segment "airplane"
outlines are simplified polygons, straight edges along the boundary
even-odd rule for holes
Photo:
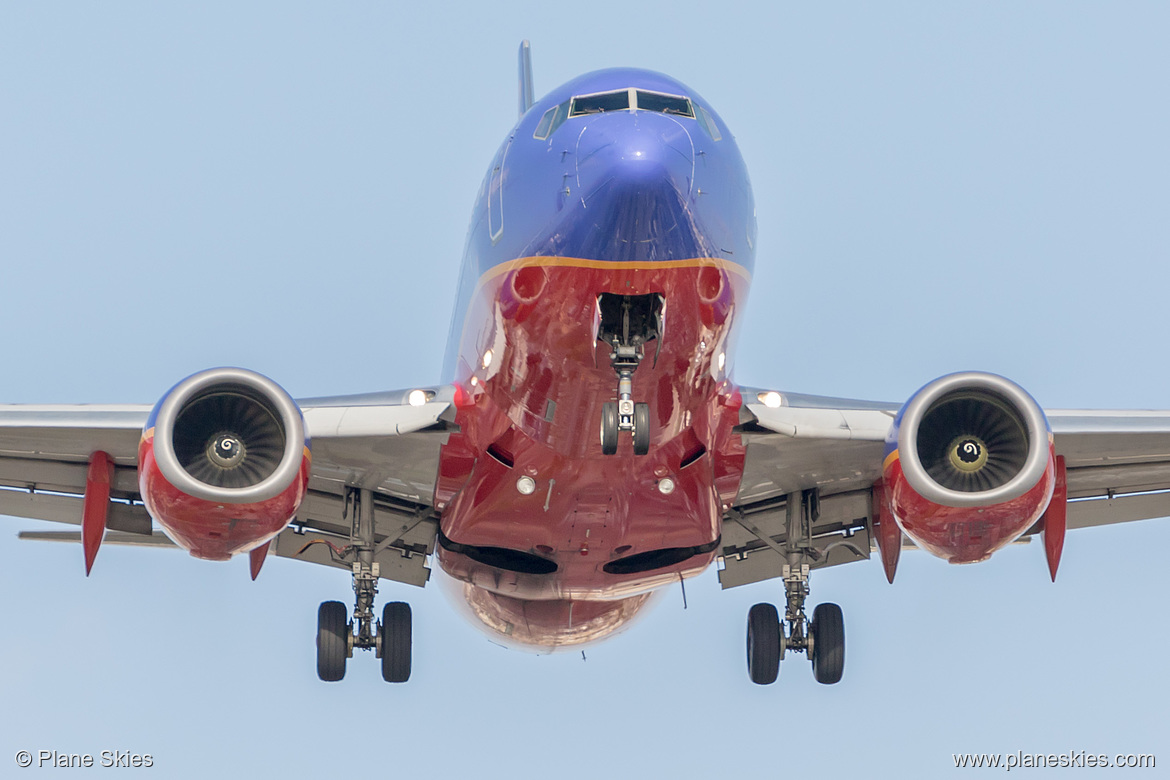
[[[630,627],[659,591],[716,566],[723,589],[773,579],[783,586],[783,605],[757,604],[747,614],[746,661],[751,682],[773,684],[788,653],[805,654],[819,683],[843,679],[845,641],[843,613],[836,603],[807,608],[812,571],[878,557],[891,584],[903,549],[916,548],[953,563],[978,563],[1017,541],[1039,537],[1054,581],[1067,529],[1170,516],[1170,411],[1043,410],[1027,392],[1005,377],[971,370],[934,379],[902,403],[860,401],[738,386],[732,379],[736,342],[754,270],[756,218],[748,172],[729,128],[704,98],[667,75],[625,67],[588,73],[535,100],[529,46],[523,43],[519,60],[519,119],[491,161],[474,206],[440,384],[395,391],[295,400],[273,380],[242,368],[214,368],[183,379],[151,405],[0,405],[0,514],[73,524],[81,530],[23,533],[22,538],[80,543],[88,574],[103,543],[177,548],[211,561],[247,554],[254,580],[270,555],[348,570],[355,603],[325,602],[318,608],[317,673],[323,681],[340,681],[355,650],[374,651],[388,683],[410,679],[412,612],[404,601],[375,606],[380,580],[425,587],[437,562],[440,582],[474,623],[497,643],[542,652],[580,648]]]

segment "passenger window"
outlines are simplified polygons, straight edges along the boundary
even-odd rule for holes
[[[576,97],[572,99],[572,105],[568,116],[573,117],[612,111],[629,110],[629,90],[624,90]]]
[[[694,118],[691,102],[686,97],[676,96],[639,90],[636,94],[637,109]]]
[[[498,152],[493,164],[488,186],[488,226],[489,236],[494,246],[502,235],[504,227],[503,196],[503,176],[507,154],[513,140],[514,136],[508,139]]]

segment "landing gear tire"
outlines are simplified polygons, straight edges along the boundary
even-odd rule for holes
[[[814,677],[820,684],[835,684],[841,680],[844,666],[845,639],[842,609],[837,604],[827,603],[816,606],[809,630],[813,641],[811,656]]]
[[[402,602],[391,602],[384,605],[379,633],[382,676],[386,682],[397,683],[408,682],[411,671],[412,614],[409,604]]]
[[[778,676],[783,647],[779,619],[776,607],[768,603],[761,603],[753,606],[749,612],[747,628],[747,659],[749,675],[753,683],[765,685],[774,683]]]
[[[617,402],[605,402],[602,406],[600,436],[602,453],[606,455],[612,455],[617,452],[619,423]]]
[[[650,440],[650,417],[648,403],[636,403],[634,407],[633,424],[634,424],[633,443],[635,455],[645,455],[649,452]]]
[[[333,682],[342,680],[345,674],[346,662],[349,652],[349,640],[350,630],[346,607],[342,602],[329,601],[321,604],[318,613],[317,652],[317,670],[319,678],[323,681]]]

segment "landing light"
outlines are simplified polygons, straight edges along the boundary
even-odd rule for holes
[[[783,402],[782,396],[773,390],[768,392],[759,394],[758,398],[764,405],[770,408],[778,408],[782,406]]]
[[[659,481],[657,486],[660,493],[664,495],[669,495],[675,490],[675,483],[672,478],[667,477],[660,480]]]
[[[420,389],[415,389],[410,392],[408,396],[408,403],[412,406],[423,406],[427,401],[427,396],[426,392]]]
[[[516,488],[519,493],[523,495],[530,495],[535,491],[536,487],[535,480],[528,476],[522,476],[517,481]]]
[[[718,369],[721,373],[724,369],[726,361],[726,356],[724,352],[718,354],[717,362]]]
[[[483,354],[481,363],[484,370],[485,369],[489,368],[491,364],[493,359],[493,355],[492,350],[488,349]]]

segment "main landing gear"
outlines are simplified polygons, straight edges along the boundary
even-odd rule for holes
[[[352,658],[354,649],[374,650],[380,661],[384,681],[397,683],[408,681],[411,670],[412,616],[410,605],[403,602],[391,602],[384,606],[381,621],[375,622],[373,606],[377,592],[379,565],[374,559],[374,532],[372,491],[355,489],[346,499],[352,502],[353,521],[350,549],[354,551],[357,559],[353,564],[353,586],[355,594],[355,606],[352,622],[348,618],[346,606],[342,602],[330,601],[322,603],[318,612],[317,653],[317,669],[319,678],[324,681],[339,681],[344,677],[347,658]]]
[[[815,550],[812,546],[810,529],[818,509],[817,491],[789,494],[787,506],[787,532],[784,550],[788,563],[782,568],[787,603],[782,625],[776,606],[768,603],[755,604],[749,611],[747,627],[747,660],[749,676],[754,683],[764,685],[774,683],[778,676],[780,662],[788,651],[807,653],[817,682],[833,685],[841,680],[844,666],[844,625],[841,607],[831,603],[820,604],[814,609],[811,621],[806,618],[805,601],[809,593],[809,562]]]
[[[632,432],[634,453],[640,455],[648,454],[650,442],[650,417],[648,404],[633,401],[632,377],[645,355],[645,344],[650,341],[658,341],[662,331],[663,321],[663,297],[657,294],[626,296],[610,294],[602,294],[597,297],[600,316],[598,339],[611,346],[611,364],[618,376],[618,401],[604,403],[602,407],[600,437],[602,452],[607,455],[616,454],[619,432]]]

